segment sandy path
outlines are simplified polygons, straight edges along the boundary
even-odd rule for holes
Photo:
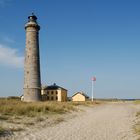
[[[28,131],[28,132],[21,133],[21,135],[15,136],[11,139],[22,140],[135,140],[137,139],[135,135],[133,133],[133,128],[135,117],[136,112],[139,110],[140,112],[140,108],[137,107],[131,103],[111,103],[109,104],[101,105],[93,107],[84,107],[85,112],[84,110],[78,113],[77,112],[75,117],[72,117],[72,114],[71,115],[72,118],[70,118],[67,120],[58,124],[52,126],[36,129],[37,128]]]

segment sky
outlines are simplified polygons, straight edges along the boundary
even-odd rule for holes
[[[68,97],[79,91],[82,91],[91,96],[91,80],[93,76],[96,76],[96,81],[94,87],[94,97],[99,98],[140,98],[140,21],[140,0],[38,0],[26,0],[22,1],[16,0],[0,0],[0,97],[15,96],[19,96],[23,94],[23,79],[24,75],[23,71],[24,65],[25,35],[25,31],[24,27],[28,17],[33,12],[38,18],[38,23],[41,27],[40,34],[40,50],[41,72],[41,77],[42,85],[50,85],[54,83],[67,89],[68,89]]]

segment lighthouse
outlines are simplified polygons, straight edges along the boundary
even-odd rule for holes
[[[25,57],[24,66],[24,85],[23,89],[24,95],[24,101],[27,102],[33,102],[40,101],[41,99],[41,84],[40,67],[40,63],[39,46],[39,33],[40,27],[37,22],[37,18],[32,12],[32,15],[28,17],[28,21],[25,25],[26,37]]]

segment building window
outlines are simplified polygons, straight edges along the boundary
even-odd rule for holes
[[[54,99],[52,95],[51,100],[53,100]]]
[[[51,91],[52,96],[53,95],[53,91]]]
[[[56,100],[58,100],[58,97],[56,97]]]
[[[56,91],[56,96],[58,93],[58,91]]]
[[[49,91],[47,91],[47,95],[49,95]]]

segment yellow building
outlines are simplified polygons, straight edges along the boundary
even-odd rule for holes
[[[67,101],[67,90],[59,86],[54,83],[53,85],[47,86],[42,88],[41,92],[42,96],[42,98],[45,102],[45,100],[52,101],[58,101],[62,102]]]
[[[85,101],[89,99],[89,98],[85,93],[81,92],[78,92],[72,96],[72,101]]]

